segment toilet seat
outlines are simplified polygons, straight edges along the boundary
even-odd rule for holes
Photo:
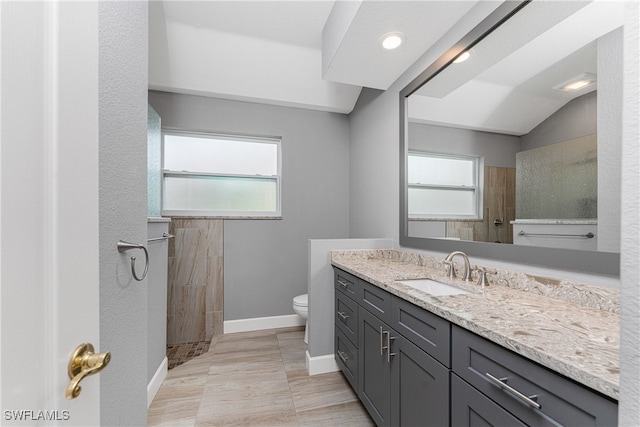
[[[308,294],[302,294],[304,295],[299,295],[293,298],[293,304],[294,306],[303,307],[308,307]]]

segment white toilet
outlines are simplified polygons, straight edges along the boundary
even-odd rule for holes
[[[305,333],[304,342],[308,344],[308,294],[303,294],[297,296],[293,298],[293,306],[294,312],[304,319],[306,321],[305,328]]]

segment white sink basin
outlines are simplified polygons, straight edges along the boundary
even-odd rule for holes
[[[429,279],[415,279],[411,280],[407,280],[399,281],[398,282],[422,291],[429,294],[436,296],[456,295],[463,294],[468,294],[469,292],[456,287],[442,283]]]

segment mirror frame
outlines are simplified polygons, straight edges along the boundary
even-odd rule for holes
[[[408,223],[407,204],[408,196],[407,179],[408,123],[407,111],[408,97],[446,68],[463,52],[472,48],[502,24],[527,5],[531,0],[523,1],[505,1],[459,41],[442,55],[400,92],[400,227],[399,238],[400,246],[425,250],[448,252],[456,250],[464,251],[467,255],[518,263],[616,276],[620,275],[620,257],[618,253],[586,251],[484,242],[411,237],[408,234]]]

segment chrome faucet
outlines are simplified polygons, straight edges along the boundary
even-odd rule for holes
[[[448,278],[456,278],[454,264],[452,260],[456,255],[460,255],[463,257],[464,265],[464,270],[462,280],[469,281],[471,280],[470,268],[470,264],[469,260],[467,256],[464,252],[460,251],[453,251],[447,255],[443,263],[448,266]]]

